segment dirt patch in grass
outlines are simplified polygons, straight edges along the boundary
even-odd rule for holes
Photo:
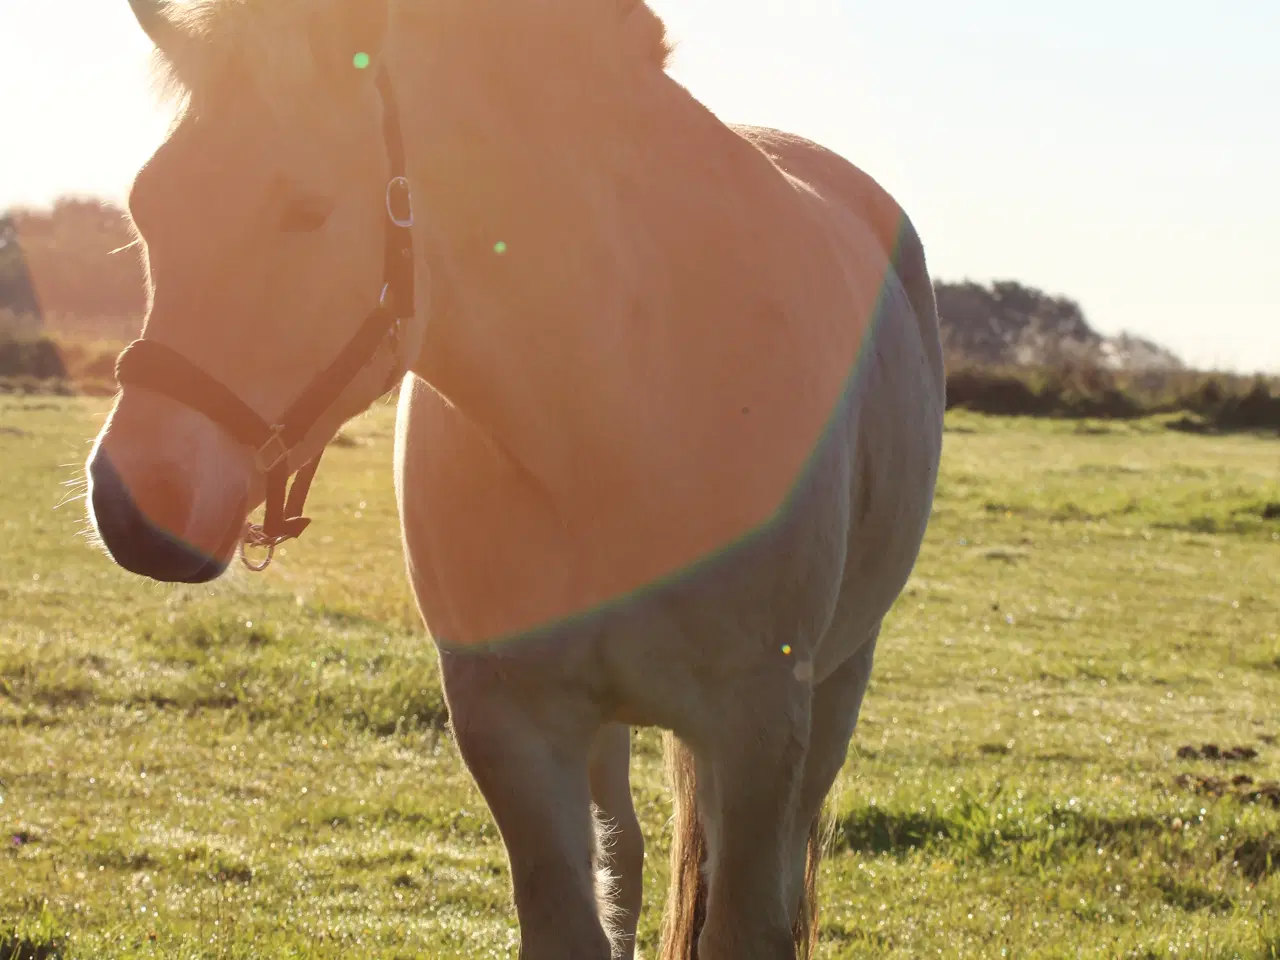
[[[1187,774],[1180,774],[1173,779],[1173,784],[1181,789],[1188,790],[1198,795],[1214,798],[1234,797],[1242,802],[1267,804],[1276,809],[1280,809],[1280,782],[1270,781],[1255,783],[1252,777],[1242,774],[1230,778]]]

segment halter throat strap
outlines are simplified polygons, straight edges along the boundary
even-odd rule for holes
[[[264,570],[277,544],[300,536],[311,521],[301,514],[323,451],[301,466],[289,490],[289,456],[385,344],[392,348],[393,366],[382,392],[392,389],[403,376],[406,368],[400,344],[400,324],[415,314],[412,199],[407,177],[399,115],[389,74],[380,65],[376,80],[383,104],[383,133],[391,174],[386,190],[383,285],[377,304],[333,361],[316,376],[278,419],[269,422],[220,381],[173,348],[145,337],[130,344],[116,360],[117,384],[139,386],[161,394],[203,414],[239,442],[255,451],[254,463],[267,479],[264,523],[246,525],[241,548],[242,559],[253,570]],[[266,559],[256,564],[244,556],[245,545],[267,548]]]

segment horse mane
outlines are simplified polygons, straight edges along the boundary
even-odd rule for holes
[[[238,70],[240,82],[250,82],[258,76],[277,92],[298,92],[295,84],[312,80],[315,74],[315,54],[308,40],[308,30],[297,30],[298,23],[307,23],[326,12],[340,10],[341,4],[364,0],[328,0],[318,5],[314,0],[191,0],[169,4],[167,16],[183,39],[176,49],[156,50],[153,65],[154,80],[162,99],[184,102]],[[664,23],[645,0],[615,0],[623,49],[659,70],[666,71],[675,50]],[[581,9],[583,0],[561,0],[557,3],[544,3],[528,16],[569,18]],[[595,31],[599,43],[618,43],[619,33],[600,29]],[[417,0],[387,0],[394,8],[401,5],[411,12]],[[556,50],[543,51],[549,61],[556,57]],[[602,29],[609,21],[601,16],[595,20]],[[478,0],[468,0],[475,8]]]
[[[306,31],[295,31],[282,35],[273,29],[281,13],[304,19],[309,12],[306,0],[188,0],[182,4],[169,2],[165,16],[174,27],[176,40],[154,50],[152,65],[153,80],[161,99],[180,103],[184,108],[193,98],[220,86],[231,76],[243,83],[259,78],[275,80],[311,76],[314,58],[306,41]]]
[[[644,0],[625,0],[621,4],[621,15],[624,19],[624,29],[628,40],[643,59],[665,71],[669,66],[675,47],[668,34],[665,23]]]

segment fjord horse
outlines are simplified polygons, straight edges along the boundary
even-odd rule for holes
[[[88,461],[91,518],[108,552],[123,568],[159,581],[204,582],[220,576],[239,550],[256,570],[308,524],[300,511],[320,454],[342,424],[400,385],[395,472],[406,564],[420,611],[437,647],[455,741],[501,829],[526,960],[596,960],[633,956],[645,849],[629,791],[630,726],[663,728],[676,811],[662,954],[668,960],[783,960],[812,952],[822,806],[844,762],[870,674],[881,622],[908,579],[927,527],[941,453],[944,379],[935,301],[919,237],[897,202],[851,163],[798,136],[724,124],[665,73],[669,47],[661,21],[637,0],[130,0],[182,109],[168,137],[135,180],[129,209],[145,247],[151,298],[143,335],[119,360],[120,393]],[[263,523],[245,521],[264,502]]]

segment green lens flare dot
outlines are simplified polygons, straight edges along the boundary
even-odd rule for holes
[[[362,70],[366,69],[370,65],[371,59],[367,53],[359,52],[353,56],[353,64],[356,69]]]
[[[500,255],[505,253],[507,249],[507,244],[502,241],[498,241],[493,248],[495,253]]]

